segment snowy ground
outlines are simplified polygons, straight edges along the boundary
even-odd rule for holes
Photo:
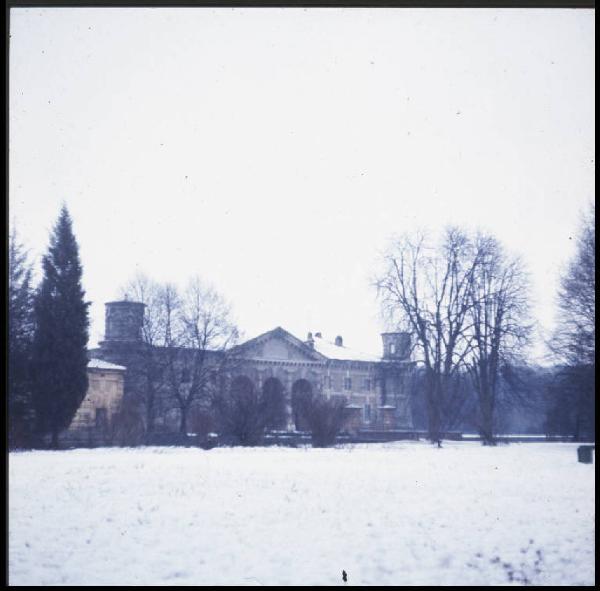
[[[341,570],[348,572],[348,584],[435,585],[543,584],[594,585],[594,468],[577,462],[575,443],[524,443],[485,448],[474,442],[446,443],[441,450],[422,442],[364,445],[326,450],[273,448],[200,450],[171,448],[108,449],[12,453],[9,457],[9,581],[12,585],[254,584],[342,584]]]

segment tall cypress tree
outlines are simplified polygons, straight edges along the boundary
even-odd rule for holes
[[[33,359],[34,381],[33,395],[37,418],[37,424],[40,434],[50,434],[52,447],[57,449],[59,432],[68,427],[86,393],[88,385],[87,371],[88,311],[89,304],[84,301],[84,291],[81,284],[82,272],[77,243],[72,228],[72,220],[64,204],[52,233],[48,251],[43,260],[43,278],[35,298],[34,312],[36,324],[33,347]]]

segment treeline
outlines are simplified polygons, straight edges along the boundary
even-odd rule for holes
[[[528,271],[520,258],[508,254],[495,237],[481,233],[471,234],[459,228],[448,228],[440,241],[433,241],[423,234],[405,235],[394,241],[384,257],[384,268],[375,281],[383,311],[392,326],[411,333],[415,368],[405,385],[412,397],[415,427],[427,429],[431,441],[438,441],[448,430],[477,431],[485,444],[494,444],[498,433],[533,432],[573,436],[577,439],[595,438],[595,211],[592,206],[582,219],[576,242],[576,253],[563,272],[557,297],[558,325],[547,345],[555,360],[551,368],[535,368],[525,363],[533,332]],[[267,429],[283,424],[282,404],[270,394],[220,382],[222,363],[235,363],[231,355],[213,356],[234,350],[239,334],[226,301],[214,290],[195,277],[182,292],[171,284],[158,284],[140,275],[122,289],[122,296],[146,304],[141,349],[128,374],[137,382],[136,395],[126,401],[119,416],[125,433],[152,433],[164,411],[176,411],[179,431],[186,434],[192,422],[206,431],[214,426],[244,445],[261,439]],[[8,436],[10,448],[43,445],[58,446],[58,434],[69,425],[87,390],[88,305],[82,286],[82,267],[69,213],[64,205],[51,232],[48,249],[42,260],[42,280],[34,286],[33,266],[14,226],[8,240]],[[312,397],[301,410],[318,446],[332,443],[343,422],[343,407]]]
[[[566,377],[566,368],[555,366],[547,367],[522,365],[504,367],[499,380],[493,431],[497,435],[511,434],[534,435],[545,435],[551,437],[571,437],[575,440],[594,440],[594,410],[593,397],[589,397],[583,405],[579,397],[586,390],[575,376]],[[479,433],[478,397],[469,375],[461,372],[455,380],[455,397],[452,412],[444,412],[443,430],[448,432]],[[423,369],[417,369],[409,379],[409,388],[414,427],[419,430],[427,430],[427,416],[423,392],[425,379]]]
[[[527,367],[526,361],[533,330],[528,272],[521,258],[509,254],[495,237],[481,232],[471,233],[456,227],[447,228],[439,241],[432,240],[424,233],[407,234],[395,239],[383,257],[383,267],[375,282],[384,315],[390,324],[411,334],[413,339],[413,357],[417,362],[410,387],[418,422],[427,430],[432,441],[439,441],[443,433],[453,428],[478,431],[484,444],[493,445],[499,432],[516,429],[515,409],[532,409],[544,420],[535,427],[545,432],[591,438],[595,437],[595,216],[593,206],[582,220],[575,256],[563,274],[557,299],[560,313],[557,328],[548,345],[554,356],[556,366],[548,372]]]

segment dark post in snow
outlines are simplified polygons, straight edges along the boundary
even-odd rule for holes
[[[577,448],[578,461],[582,463],[593,464],[593,454],[594,446],[588,445],[584,445]]]

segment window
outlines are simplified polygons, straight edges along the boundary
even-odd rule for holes
[[[371,405],[369,404],[365,404],[363,409],[364,413],[364,422],[371,422]]]
[[[325,379],[325,384],[326,388],[331,390],[333,386],[332,378],[329,374]]]
[[[396,347],[395,343],[391,343],[389,347],[390,355],[394,355],[396,352]]]
[[[372,383],[371,378],[365,378],[364,381],[364,390],[369,391],[372,389]]]
[[[344,380],[344,389],[347,390],[351,390],[352,388],[352,379],[349,377],[345,377]]]

